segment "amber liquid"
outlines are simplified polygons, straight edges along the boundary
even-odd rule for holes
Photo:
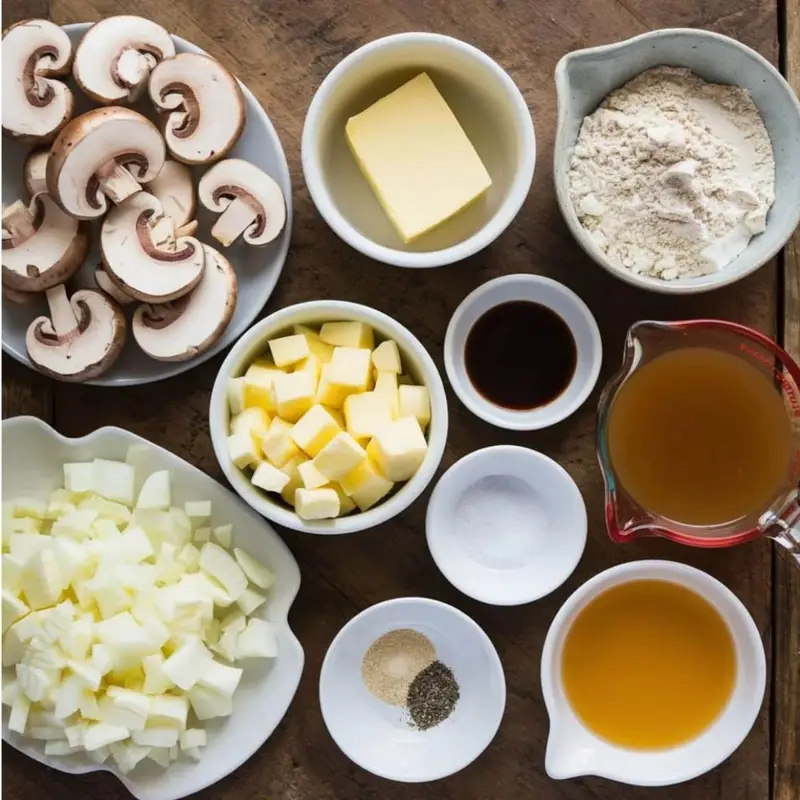
[[[619,484],[642,508],[676,522],[704,526],[728,523],[767,509],[777,495],[788,474],[791,452],[791,428],[781,395],[768,376],[742,357],[708,348],[683,348],[657,357],[633,373],[622,386],[609,412],[608,439],[611,463]]]
[[[578,615],[567,632],[562,655],[562,681],[569,704],[587,727],[610,742],[628,748],[653,750],[677,746],[698,736],[719,716],[731,695],[736,679],[735,645],[727,625],[713,606],[701,596],[678,584],[660,580],[636,580],[613,587],[591,601]]]

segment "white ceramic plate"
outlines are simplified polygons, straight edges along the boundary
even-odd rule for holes
[[[63,484],[62,462],[101,458],[124,460],[133,445],[137,448],[130,460],[136,464],[138,481],[154,470],[169,469],[172,475],[173,502],[178,506],[190,499],[212,500],[212,524],[234,524],[234,543],[274,570],[277,579],[270,590],[268,601],[256,614],[278,626],[279,652],[277,659],[247,662],[235,696],[232,716],[206,722],[209,737],[200,762],[178,761],[165,770],[147,759],[125,776],[114,767],[112,760],[100,766],[80,754],[63,757],[45,756],[42,742],[21,737],[7,730],[8,708],[3,709],[2,740],[23,753],[52,768],[74,774],[103,770],[112,772],[138,800],[178,800],[212,785],[239,767],[264,744],[288,710],[300,680],[304,662],[304,651],[288,625],[288,612],[300,586],[300,572],[294,557],[270,525],[231,493],[189,463],[131,433],[115,427],[102,428],[81,439],[66,439],[40,420],[32,417],[17,417],[2,422],[4,457],[2,468],[3,500],[19,496],[42,497]]]
[[[141,384],[165,379],[189,370],[210,358],[237,339],[249,326],[263,308],[273,291],[284,265],[291,237],[292,213],[291,180],[287,162],[277,133],[267,114],[250,90],[240,83],[247,107],[247,121],[240,138],[227,156],[248,160],[267,172],[279,183],[286,202],[287,217],[284,229],[278,238],[265,247],[252,247],[240,242],[224,249],[210,237],[210,228],[216,218],[198,204],[197,218],[200,224],[197,237],[220,250],[230,261],[236,272],[239,290],[236,310],[229,326],[218,342],[206,352],[187,362],[159,362],[148,357],[138,348],[129,330],[126,345],[119,359],[106,374],[87,383],[98,385],[120,386]],[[25,346],[25,333],[30,322],[37,316],[48,313],[43,294],[30,304],[21,306],[2,299],[2,348],[20,362],[30,365]],[[5,204],[27,196],[22,180],[22,163],[31,148],[2,136],[2,197]],[[95,222],[93,229],[93,242],[86,263],[69,285],[94,287],[93,271],[100,259],[97,243],[99,227]],[[68,82],[76,101],[76,115],[93,107],[70,78]],[[75,46],[89,27],[88,22],[63,26]],[[173,35],[177,52],[204,52],[193,44]],[[144,99],[132,107],[152,119],[156,116],[151,104]],[[197,181],[207,167],[192,168]]]

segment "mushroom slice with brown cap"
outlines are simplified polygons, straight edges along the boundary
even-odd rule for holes
[[[72,120],[61,132],[53,144],[47,164],[46,176],[48,191],[67,213],[79,219],[96,219],[108,211],[108,199],[117,204],[141,189],[140,183],[150,182],[162,168],[165,158],[164,140],[155,125],[142,115],[130,109],[113,106],[90,111]]]
[[[126,325],[123,313],[114,301],[100,292],[88,289],[76,291],[69,299],[63,284],[47,290],[46,295],[51,315],[36,318],[26,330],[26,349],[31,362],[43,373],[57,379],[70,382],[78,382],[98,377],[110,368],[121,352],[124,344]]]
[[[227,153],[239,137],[245,124],[246,107],[238,81],[221,63],[207,56],[193,53],[182,53],[174,57],[163,60],[152,71],[148,87],[151,99],[159,111],[168,112],[164,128],[164,135],[169,153],[181,162],[192,164],[203,164],[217,161]]]
[[[12,289],[28,292],[40,292],[65,281],[81,267],[85,260],[90,240],[89,226],[65,214],[47,194],[34,194],[29,207],[18,200],[3,210],[2,225],[2,283]]]
[[[196,288],[188,295],[168,304],[139,306],[134,313],[132,325],[134,338],[143,351],[154,359],[164,361],[186,361],[209,349],[222,336],[234,313],[237,297],[237,280],[232,266],[220,253],[204,244],[206,264],[202,279]]]
[[[62,82],[52,77],[68,73],[72,57],[72,46],[68,35],[58,26],[46,20],[32,19],[14,25],[5,32],[2,42],[2,127],[6,134],[25,141],[42,142],[51,141],[72,116],[74,100],[70,89]]]
[[[286,207],[283,193],[274,179],[250,163],[240,159],[227,159],[210,168],[201,179],[198,188],[200,202],[208,209],[214,212],[222,212],[211,231],[212,236],[227,247],[241,235],[249,245],[266,245],[277,237],[285,225],[286,217]]]
[[[46,167],[50,152],[49,147],[46,147],[34,150],[27,156],[23,165],[23,181],[30,197],[40,193],[47,192],[46,179]]]
[[[96,283],[99,289],[107,294],[122,306],[126,306],[135,301],[135,299],[118,288],[110,278],[103,268],[101,263],[95,270],[94,275]]]
[[[194,238],[176,236],[174,222],[165,216],[157,198],[145,192],[139,192],[112,210],[104,221],[101,232],[101,253],[105,269],[111,279],[123,292],[145,302],[162,303],[176,299],[192,290],[202,279],[205,258],[202,244]]]
[[[167,159],[159,173],[148,185],[148,192],[158,198],[165,214],[172,218],[177,226],[183,226],[192,221],[196,210],[196,193],[191,171],[186,165],[174,160]]]
[[[121,15],[109,17],[96,23],[86,33],[76,49],[72,75],[84,93],[97,103],[106,104],[128,101],[135,101],[146,87],[151,71],[160,60],[175,56],[175,46],[170,34],[161,26],[150,20],[138,16]]]

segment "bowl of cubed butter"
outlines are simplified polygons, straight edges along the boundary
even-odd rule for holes
[[[443,455],[448,429],[447,403],[442,378],[426,349],[410,331],[389,316],[364,305],[339,301],[313,301],[281,309],[252,327],[231,350],[216,378],[210,405],[210,431],[215,454],[229,483],[250,506],[273,522],[298,531],[321,534],[340,534],[369,529],[390,519],[408,507],[430,483]]]

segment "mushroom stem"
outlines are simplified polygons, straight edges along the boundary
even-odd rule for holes
[[[30,239],[36,232],[35,223],[36,219],[30,208],[21,201],[17,200],[3,210],[2,218],[3,240],[10,242],[10,246],[15,247]],[[35,207],[33,203],[30,207]]]
[[[232,201],[218,218],[211,231],[211,235],[225,247],[230,246],[258,217],[260,208],[248,202],[246,198],[238,197]]]
[[[65,287],[61,284],[46,290],[45,292],[53,327],[58,338],[63,340],[79,327],[79,322],[67,295]]]
[[[152,224],[150,228],[150,235],[154,246],[158,249],[173,252],[177,249],[177,232],[174,220],[169,215],[161,215]]]
[[[197,220],[192,220],[177,228],[175,234],[177,238],[186,237],[193,237],[197,231],[199,226]]]
[[[99,167],[95,174],[102,191],[117,205],[133,194],[141,190],[141,186],[126,168],[113,159]]]
[[[122,52],[116,64],[117,76],[120,83],[129,89],[128,102],[134,102],[140,97],[148,82],[151,70],[157,62],[153,56],[134,49],[128,49]]]

